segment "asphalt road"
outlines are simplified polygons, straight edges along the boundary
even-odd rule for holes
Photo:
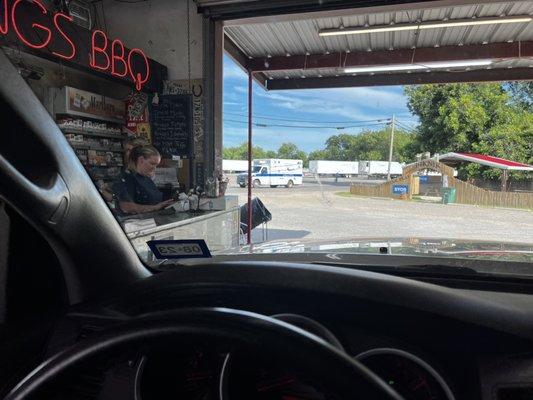
[[[288,188],[283,187],[273,188],[268,187],[253,188],[253,196],[259,197],[274,217],[268,225],[268,240],[301,239],[341,239],[363,237],[415,237],[467,239],[533,243],[533,211],[493,208],[454,204],[447,205],[421,202],[359,197],[344,197],[336,193],[349,191],[349,179],[340,179],[338,183],[331,179],[322,179],[320,183],[313,180],[306,180],[303,186]],[[238,194],[240,204],[245,204],[248,190],[231,183],[226,194]],[[253,232],[255,242],[262,241],[262,232],[257,227]]]

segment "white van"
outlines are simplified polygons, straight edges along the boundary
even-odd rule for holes
[[[257,160],[253,160],[252,173],[252,182],[254,187],[259,186],[268,186],[273,187],[282,186],[291,187],[295,185],[301,185],[303,182],[303,160],[275,159],[259,159]],[[237,178],[237,183],[242,187],[246,187],[248,178],[247,174],[239,174]]]

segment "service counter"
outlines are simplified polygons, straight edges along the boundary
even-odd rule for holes
[[[119,217],[120,222],[137,252],[146,261],[153,261],[151,252],[146,243],[150,240],[191,239],[204,239],[211,252],[239,246],[239,236],[240,214],[236,196],[226,196],[225,209],[219,210],[205,210],[177,212],[173,209],[164,210],[156,213],[139,214],[129,217]]]

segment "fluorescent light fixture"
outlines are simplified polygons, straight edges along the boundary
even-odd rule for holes
[[[518,16],[477,18],[442,21],[432,21],[410,24],[402,24],[380,25],[365,27],[350,27],[334,29],[323,29],[318,32],[319,36],[353,35],[356,34],[373,33],[402,31],[432,29],[452,27],[474,26],[485,25],[491,25],[515,23],[524,23],[533,21],[533,16],[527,15],[516,15]]]
[[[376,66],[344,68],[344,73],[359,73],[382,72],[409,71],[420,70],[435,69],[454,68],[465,67],[486,66],[491,65],[493,61],[489,59],[483,59],[479,60],[467,60],[453,61],[429,62],[422,64],[418,63],[412,64],[396,64]]]
[[[389,65],[379,66],[363,67],[345,68],[344,71],[346,73],[360,73],[379,72],[400,71],[415,70],[428,69],[425,67],[420,65],[414,64],[398,64],[396,65]]]

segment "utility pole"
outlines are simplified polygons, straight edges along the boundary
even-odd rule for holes
[[[391,176],[391,165],[393,153],[394,138],[395,128],[395,115],[392,116],[391,127],[390,145],[389,152],[388,170],[387,177],[387,181],[389,181]]]

